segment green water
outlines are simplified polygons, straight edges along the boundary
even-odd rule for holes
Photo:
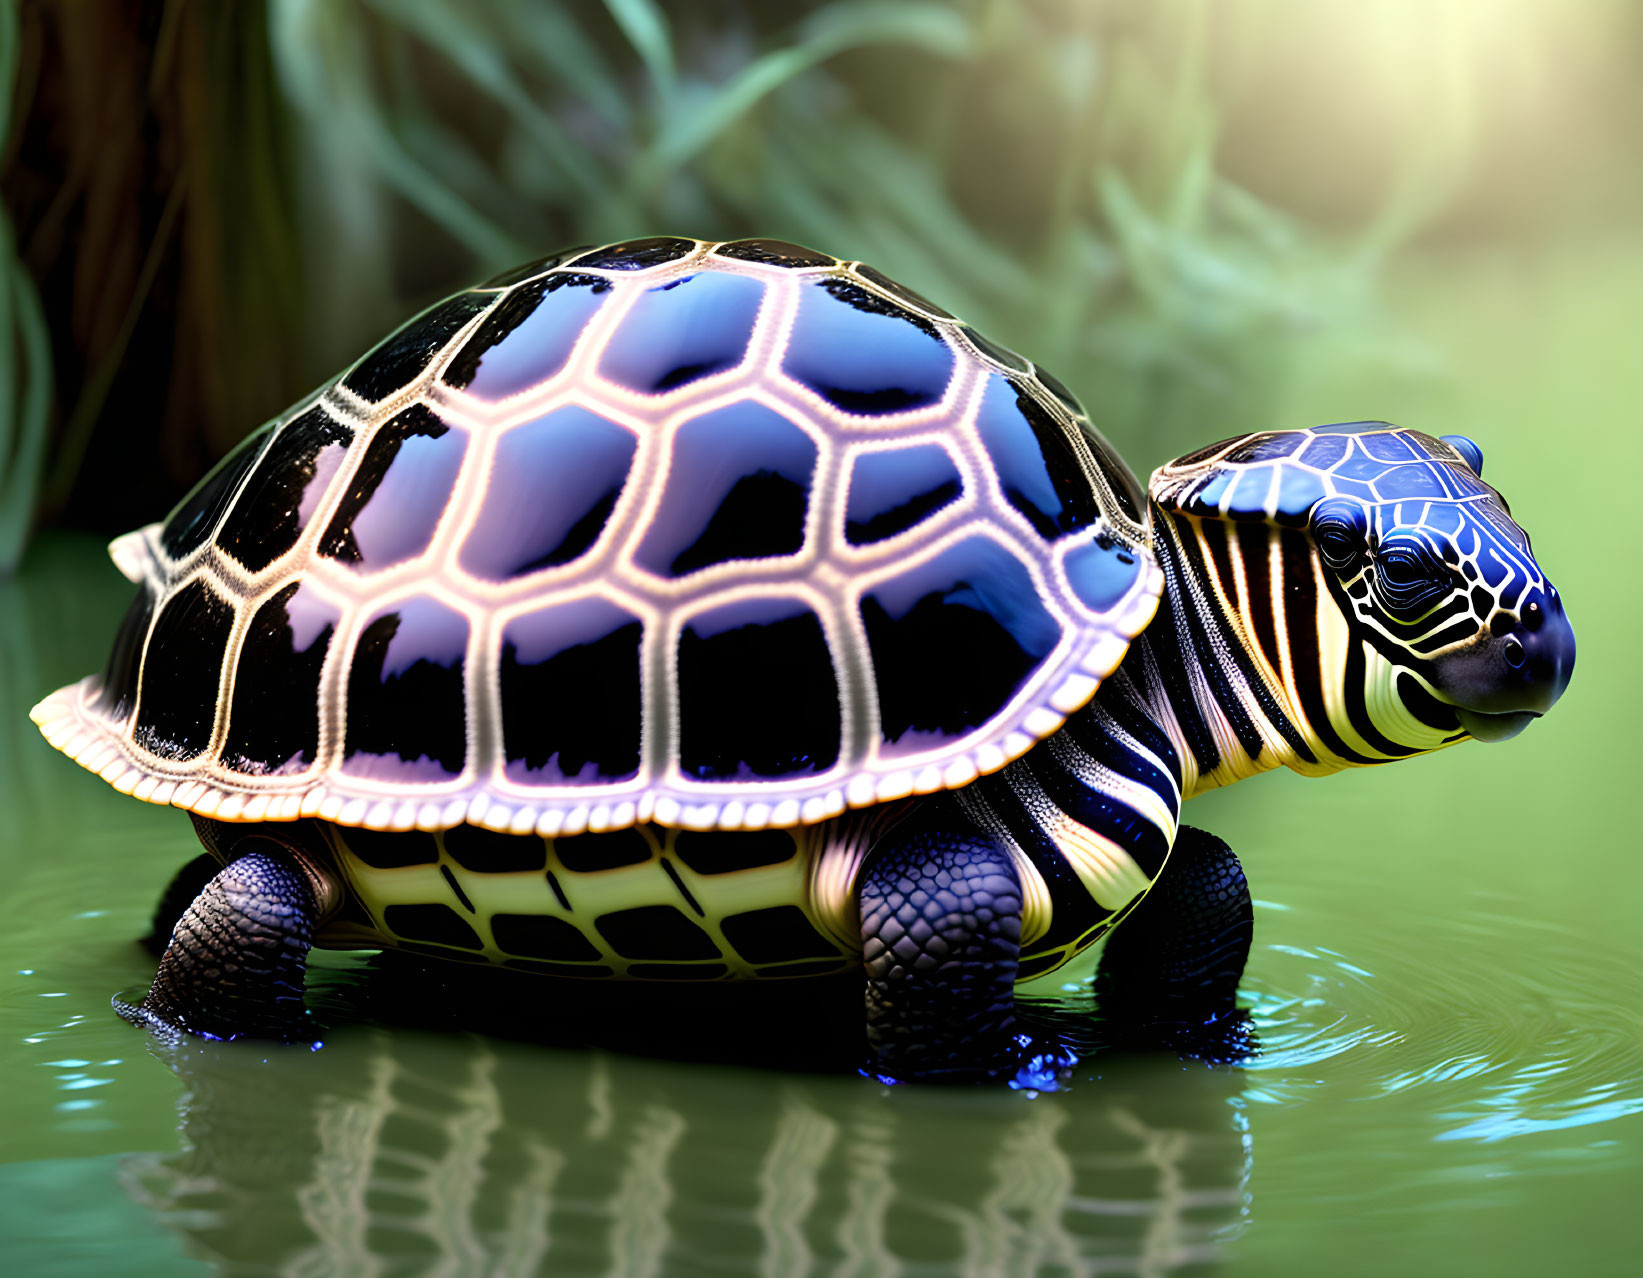
[[[186,818],[118,795],[47,749],[23,716],[35,697],[100,665],[129,590],[92,543],[62,537],[41,544],[20,582],[0,590],[0,1270],[9,1274],[404,1273],[968,1275],[1135,1273],[1630,1273],[1643,1235],[1643,860],[1636,852],[1639,591],[1635,505],[1623,495],[1639,469],[1643,252],[1613,249],[1407,263],[1392,290],[1396,324],[1412,345],[1391,362],[1321,338],[1277,425],[1382,416],[1422,429],[1472,434],[1568,601],[1582,650],[1566,702],[1518,740],[1318,782],[1274,776],[1195,802],[1187,819],[1223,834],[1241,853],[1260,904],[1246,988],[1264,1048],[1246,1068],[1213,1070],[1161,1058],[1087,1062],[1062,1095],[879,1088],[851,1077],[711,1064],[406,1026],[354,956],[321,955],[316,1000],[334,1027],[322,1052],[208,1044],[168,1057],[108,1011],[111,994],[146,983],[153,963],[133,944],[167,875],[193,852]],[[440,1018],[460,1023],[464,1002],[442,990]],[[1264,423],[1207,425],[1206,438]]]

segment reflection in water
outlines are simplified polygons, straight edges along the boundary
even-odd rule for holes
[[[1249,1110],[1307,1109],[1317,1154],[1297,1152],[1273,1174],[1307,1177],[1334,1140],[1350,1140],[1358,1157],[1385,1158],[1437,1205],[1472,1202],[1484,1176],[1568,1170],[1574,1156],[1594,1165],[1625,1158],[1612,1139],[1537,1145],[1532,1136],[1643,1111],[1643,988],[1630,1001],[1572,994],[1583,952],[1572,933],[1545,928],[1532,972],[1501,969],[1484,945],[1453,953],[1445,984],[1419,981],[1419,954],[1401,955],[1393,938],[1373,955],[1279,942],[1261,950],[1250,990],[1263,1051],[1243,1069],[1190,1068],[1161,1058],[1095,1058],[1078,1069],[1069,1092],[1033,1098],[999,1089],[878,1088],[840,1071],[856,1043],[807,996],[799,1008],[682,1005],[678,990],[619,1008],[603,987],[579,1007],[569,991],[537,982],[462,981],[377,959],[357,970],[322,972],[314,1003],[342,1028],[321,1052],[196,1043],[160,1054],[182,1083],[180,1151],[124,1159],[124,1187],[192,1252],[229,1274],[526,1273],[776,1276],[1161,1274],[1218,1261],[1248,1222]],[[1492,921],[1464,912],[1447,920],[1454,934],[1500,935]],[[509,1041],[522,1013],[550,1042]],[[1495,1141],[1486,1167],[1464,1147]],[[836,1042],[836,1059],[814,1059],[816,1042]],[[776,1066],[765,1071],[724,1064],[745,1057]],[[674,1060],[629,1054],[646,1042]],[[484,1027],[490,1038],[454,1030],[463,1021]]]
[[[1241,1230],[1250,1149],[1231,1099],[1241,1081],[1235,1071],[1157,1070],[1157,1062],[1131,1062],[1084,1077],[1071,1093],[1034,1099],[1002,1091],[876,1088],[854,1077],[796,1076],[362,1027],[312,1055],[194,1042],[165,1055],[183,1083],[181,1152],[127,1158],[126,1189],[223,1273],[331,1274],[434,1273],[833,1276],[1163,1273],[1215,1259],[1219,1243]]]

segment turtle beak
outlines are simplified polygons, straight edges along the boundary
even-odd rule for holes
[[[1530,592],[1515,614],[1500,612],[1491,623],[1487,635],[1471,650],[1445,690],[1456,705],[1461,726],[1477,740],[1490,741],[1509,739],[1553,706],[1567,688],[1575,662],[1576,640],[1558,593],[1551,586]]]

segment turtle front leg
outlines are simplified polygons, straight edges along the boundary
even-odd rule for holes
[[[115,1010],[128,1021],[163,1032],[186,1032],[217,1040],[249,1037],[304,1041],[304,974],[317,911],[314,893],[307,876],[275,839],[250,836],[235,846],[233,860],[213,876],[178,919],[150,990],[139,1006],[115,1001]]]
[[[889,832],[871,854],[858,883],[866,983],[866,1008],[870,1064],[865,1072],[884,1081],[976,1081],[1017,1078],[1038,1087],[1072,1061],[1056,1048],[1041,1053],[1016,1023],[1013,989],[1019,962],[1023,894],[1012,858],[999,843],[970,825],[950,805],[939,805],[931,816],[916,816]]]
[[[1147,895],[1116,928],[1102,956],[1095,983],[1098,1013],[1123,1045],[1164,1047],[1209,1060],[1234,1061],[1247,1057],[1254,1048],[1245,1016],[1237,1007],[1237,991],[1251,944],[1254,919],[1247,881],[1236,856],[1224,842],[1201,830],[1181,825],[1165,868]]]

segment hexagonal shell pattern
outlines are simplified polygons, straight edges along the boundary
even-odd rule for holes
[[[106,672],[52,693],[32,713],[50,743],[125,793],[227,821],[321,819],[381,829],[444,829],[462,823],[551,836],[649,822],[689,829],[747,829],[818,822],[851,808],[964,785],[1025,752],[1089,699],[1153,616],[1162,587],[1140,488],[1064,394],[1041,383],[1030,365],[857,263],[695,242],[686,249],[548,260],[432,307],[327,386],[264,428],[167,519],[114,541],[114,562],[143,592]],[[693,620],[775,608],[806,610],[824,635],[839,695],[837,757],[804,755],[783,775],[694,775],[681,764],[679,644]],[[887,740],[862,603],[963,552],[1002,564],[1030,589],[1037,647],[1013,692],[979,722]],[[636,768],[605,773],[582,757],[573,720],[559,769],[507,767],[509,730],[544,708],[502,704],[503,637],[511,622],[558,607],[639,618]],[[763,475],[802,489],[802,531],[762,533],[744,517],[717,533],[718,557],[668,576],[639,553],[666,503],[673,446],[689,423],[740,412],[793,428]],[[987,391],[1003,379],[1078,468],[1079,501],[1096,514],[1049,539],[1003,482],[976,423]],[[849,395],[784,372],[801,309],[825,290],[912,347],[914,331],[933,344],[912,390],[862,391],[872,360],[838,374]],[[941,445],[961,476],[963,492],[891,535],[857,545],[844,536],[853,462],[867,452]],[[156,740],[155,715],[181,694],[147,644],[168,604],[186,590],[226,618],[214,703],[209,696],[216,647],[188,674],[203,708],[179,739]],[[538,380],[485,324],[526,291],[576,300],[575,326],[537,338],[550,371]],[[518,481],[553,418],[605,423],[548,464],[550,503]],[[611,358],[623,321],[643,307],[647,334],[679,332],[683,374],[647,349]],[[284,733],[274,756],[249,765],[244,731],[230,743],[237,692]],[[258,532],[262,521],[293,532],[259,539],[254,572],[226,549],[224,529]],[[773,481],[749,488],[750,511],[793,510],[790,492]],[[1126,567],[1093,595],[1079,574],[1097,551]],[[350,686],[393,710],[350,724]],[[748,687],[739,694],[781,707],[794,689]],[[255,457],[297,457],[277,474],[259,473]],[[300,421],[311,445],[274,451]],[[1003,605],[969,591],[970,608],[995,615]],[[711,290],[690,282],[735,277],[749,285]],[[241,658],[254,650],[266,667],[242,674]],[[734,555],[739,536],[762,548],[750,558]],[[512,505],[486,509],[493,483]],[[483,524],[487,552],[464,551]],[[599,683],[572,692],[598,700]]]

